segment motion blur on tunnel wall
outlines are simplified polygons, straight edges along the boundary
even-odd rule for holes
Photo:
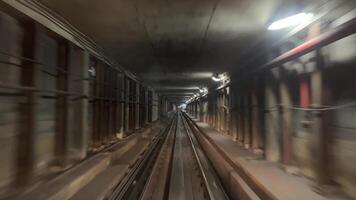
[[[42,183],[54,179],[102,151],[166,119],[170,111],[183,110],[196,121],[213,129],[259,159],[282,170],[286,174],[304,178],[304,183],[326,198],[356,199],[356,11],[356,3],[351,0],[274,0],[270,1],[248,0],[187,0],[175,1],[157,0],[153,1],[143,0],[130,1],[118,0],[1,0],[0,8],[0,198],[18,198],[19,194],[28,192]]]

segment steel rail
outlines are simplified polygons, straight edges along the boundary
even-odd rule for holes
[[[200,146],[194,135],[193,131],[184,117],[182,113],[178,110],[177,130],[174,150],[172,158],[171,178],[170,183],[168,199],[203,199],[218,200],[229,199],[214,169],[202,148]],[[191,195],[190,192],[194,192]]]
[[[183,114],[180,113],[184,126],[185,129],[189,139],[197,162],[204,181],[204,183],[209,195],[209,199],[214,200],[216,200],[229,199],[229,198],[225,192],[220,181],[221,180],[214,180],[208,181],[208,176],[206,172],[206,169],[204,169],[201,158],[198,154],[198,151],[197,146],[199,145],[195,139],[195,143],[193,140],[192,130],[189,125],[186,118]],[[212,172],[212,173],[216,176],[212,178],[218,178],[215,174],[215,171]],[[215,185],[215,192],[213,192],[213,188]],[[213,186],[210,184],[214,182]],[[210,169],[210,171],[214,170]]]
[[[196,149],[193,142],[188,130],[187,125],[185,120],[182,120],[183,123],[191,145],[194,155],[199,167],[201,173],[204,181],[204,184],[208,192],[210,200],[211,199],[215,199],[212,191],[210,187],[209,186],[207,178],[202,165]]]
[[[178,199],[176,200],[187,199],[185,200],[194,199],[203,199],[203,197],[207,192],[203,186],[203,183],[201,179],[201,173],[195,169],[199,168],[198,167],[196,162],[186,134],[182,124],[182,120],[178,114],[177,117],[177,129],[173,152],[172,159],[172,165],[170,171],[170,178],[168,194],[168,199],[173,200]]]
[[[135,185],[138,178],[137,176],[143,171],[147,169],[147,162],[154,156],[153,154],[158,153],[160,152],[156,150],[160,149],[160,141],[162,144],[162,142],[168,134],[167,133],[172,130],[173,124],[175,118],[173,118],[170,123],[164,131],[154,139],[154,140],[144,152],[141,159],[137,160],[135,165],[131,168],[126,176],[119,183],[112,193],[109,195],[109,199],[121,200],[122,199],[127,199],[127,197],[131,195],[130,191],[129,189]],[[137,194],[138,197],[141,194]]]
[[[170,176],[170,171],[172,163],[173,153],[177,128],[177,119],[174,119],[172,127],[168,134],[160,152],[155,162],[150,175],[145,185],[140,197],[141,200],[152,200],[167,199],[168,193],[169,184]]]

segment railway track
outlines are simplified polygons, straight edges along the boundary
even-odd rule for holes
[[[225,192],[213,167],[201,148],[190,127],[191,125],[184,114],[178,111],[172,119],[170,124],[163,133],[158,136],[152,143],[115,189],[108,199],[126,199],[156,200],[165,199],[179,200],[183,199],[200,200],[206,199],[217,200],[229,199]]]

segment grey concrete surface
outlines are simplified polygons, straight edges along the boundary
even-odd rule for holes
[[[196,123],[199,127],[208,137],[214,144],[221,151],[240,168],[244,171],[253,182],[268,193],[269,193],[276,199],[285,200],[283,199],[293,200],[306,199],[315,200],[338,199],[350,199],[342,195],[332,194],[323,196],[315,192],[310,181],[305,178],[286,173],[276,163],[260,159],[259,157],[239,145],[228,136],[223,135],[210,128],[204,123],[200,123]],[[253,190],[255,188],[250,186]]]
[[[268,1],[250,0],[235,1],[227,0],[211,0],[201,1],[197,0],[169,1],[161,0],[147,1],[143,0],[127,1],[120,0],[98,1],[75,0],[69,1],[47,0],[39,0],[96,42],[110,55],[126,68],[138,74],[144,81],[150,83],[155,89],[165,89],[171,92],[177,89],[187,92],[197,92],[200,85],[212,85],[210,78],[213,72],[223,72],[237,62],[239,57],[246,53],[246,50],[255,46],[258,40],[263,38],[266,31],[265,27],[271,16],[282,3],[287,4],[292,1],[284,2],[277,0]]]

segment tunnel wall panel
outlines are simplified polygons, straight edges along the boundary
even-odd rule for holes
[[[158,110],[162,109],[158,101],[158,96],[153,90],[102,59],[62,37],[59,33],[52,32],[31,19],[9,8],[0,13],[0,61],[0,154],[2,161],[0,167],[0,195],[6,195],[9,190],[27,187],[50,176],[55,176],[77,164],[84,159],[100,150],[106,148],[129,134],[134,134],[137,129],[145,128],[146,124],[158,119]]]
[[[356,125],[356,108],[353,106],[348,106],[328,112],[329,117],[328,120],[327,127],[330,145],[328,153],[329,162],[331,166],[330,170],[330,177],[338,183],[342,185],[351,196],[356,197],[356,193],[354,189],[356,184],[356,173],[354,169],[356,168]],[[325,54],[330,55],[326,64],[328,68],[325,72],[325,86],[328,93],[328,103],[331,105],[342,105],[353,104],[356,98],[355,86],[356,84],[355,78],[356,74],[355,62],[356,54],[356,36],[353,35],[336,42],[328,46],[325,50]]]
[[[21,96],[15,96],[20,93],[15,91],[1,88],[0,109],[0,154],[1,158],[0,171],[0,188],[13,180],[16,167],[14,155],[16,151],[18,136],[19,117],[17,112],[21,103]],[[2,12],[0,12],[0,51],[10,53],[16,55],[21,55],[22,49],[22,40],[23,30],[18,21]],[[4,55],[0,55],[1,62],[0,65],[0,81],[15,84],[20,84],[20,68],[10,64],[2,63],[5,62],[9,62],[19,64],[21,64],[21,60]]]

